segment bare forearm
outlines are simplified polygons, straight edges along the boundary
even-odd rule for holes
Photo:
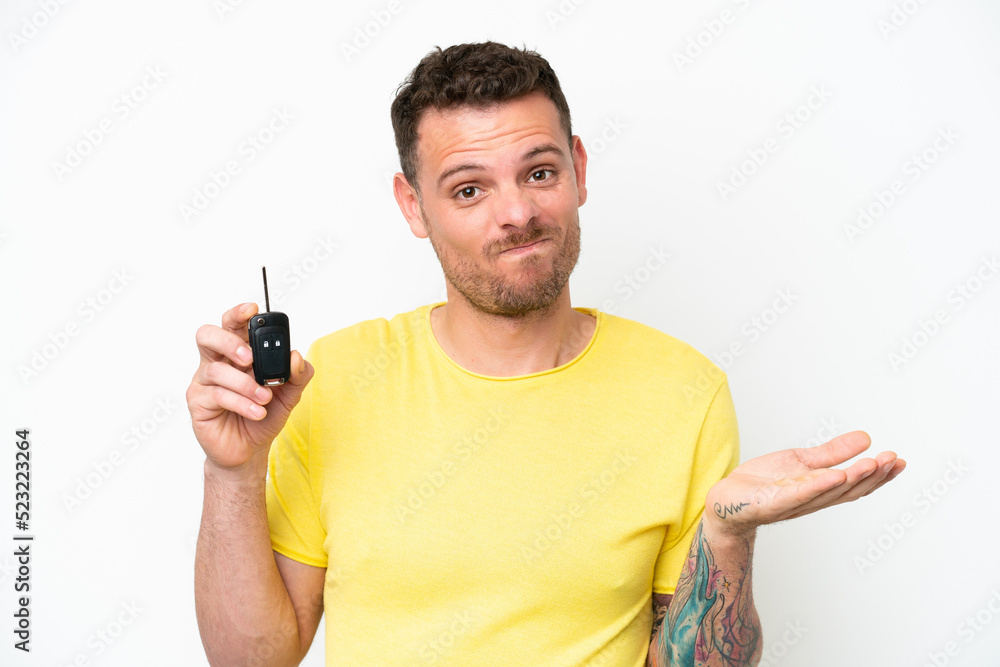
[[[758,663],[762,650],[760,619],[753,604],[752,585],[752,559],[754,535],[735,537],[716,531],[703,520],[698,528],[668,611],[661,612],[655,620],[647,663],[648,667],[750,667]]]
[[[205,499],[196,555],[195,584],[196,611],[202,640],[212,667],[260,665],[297,665],[301,659],[299,636],[295,612],[275,561],[269,535],[265,504],[264,469],[247,480],[226,479],[205,464]]]

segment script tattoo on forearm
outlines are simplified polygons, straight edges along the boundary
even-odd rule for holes
[[[653,623],[651,643],[647,667],[689,667],[697,665],[725,667],[749,667],[756,664],[762,650],[760,621],[753,604],[751,578],[751,563],[749,557],[746,566],[732,581],[717,566],[714,554],[699,525],[671,603],[666,613],[661,607]]]
[[[718,517],[724,519],[728,516],[740,512],[745,507],[749,506],[750,503],[744,502],[739,504],[730,504],[725,507],[718,503],[714,503],[714,511]]]

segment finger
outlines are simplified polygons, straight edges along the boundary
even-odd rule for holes
[[[812,469],[831,468],[841,464],[860,454],[869,448],[871,444],[871,439],[865,431],[853,431],[838,436],[823,444],[815,447],[795,449],[796,453],[801,461]]]
[[[865,458],[855,463],[847,470],[849,477],[853,479],[855,470],[860,471],[859,478],[854,483],[854,488],[850,491],[852,495],[851,500],[866,494],[884,482],[886,478],[894,468],[897,457],[893,451],[880,452],[875,458]]]
[[[895,454],[891,452],[883,452],[875,459],[866,459],[844,472],[849,476],[846,482],[838,487],[818,496],[797,508],[786,519],[795,518],[846,502],[851,502],[869,494],[887,482],[891,475],[896,476],[902,467],[897,468]]]
[[[867,495],[866,496],[878,489],[899,476],[905,468],[907,464],[905,460],[901,459],[896,459],[893,467],[882,481],[863,495]]]
[[[867,459],[867,467],[862,461],[846,470],[836,469],[815,470],[797,478],[788,478],[776,481],[772,490],[771,504],[779,509],[774,521],[782,521],[816,511],[835,502],[846,492],[877,469],[872,459]]]
[[[216,418],[221,412],[228,411],[253,421],[258,421],[264,418],[267,413],[266,409],[254,401],[238,393],[218,385],[203,385],[193,381],[188,393],[189,408],[194,421],[207,421]]]
[[[874,460],[874,466],[858,480],[848,487],[843,489],[842,495],[830,504],[838,504],[855,500],[869,493],[883,484],[886,478],[894,467],[896,456],[894,452],[882,452]],[[866,459],[867,464],[872,459]]]
[[[273,394],[268,388],[258,385],[251,375],[224,362],[213,362],[201,365],[195,375],[194,381],[204,386],[219,386],[241,395],[262,405],[269,402]]]
[[[237,334],[241,336],[245,342],[249,340],[248,327],[248,320],[259,311],[256,303],[248,302],[239,305],[225,312],[222,317],[222,328]]]
[[[772,487],[767,492],[769,505],[778,509],[778,517],[774,520],[783,520],[789,514],[806,505],[810,504],[817,498],[832,493],[847,481],[847,476],[844,470],[825,470],[813,471],[796,478],[786,478],[775,481]]]
[[[247,344],[246,339],[233,332],[211,325],[203,325],[196,333],[196,340],[203,362],[214,362],[226,358],[239,368],[248,368],[252,362],[252,352]]]

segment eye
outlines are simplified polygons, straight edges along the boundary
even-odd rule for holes
[[[468,186],[458,191],[457,196],[461,199],[471,199],[475,197],[479,188],[472,186]]]
[[[554,170],[548,169],[541,169],[533,172],[529,178],[529,182],[536,182],[546,180],[550,178],[555,173]]]

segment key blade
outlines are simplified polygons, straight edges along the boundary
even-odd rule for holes
[[[270,312],[269,299],[268,287],[267,282],[266,271],[266,267],[262,265],[263,285],[264,283],[265,300],[266,312]]]

